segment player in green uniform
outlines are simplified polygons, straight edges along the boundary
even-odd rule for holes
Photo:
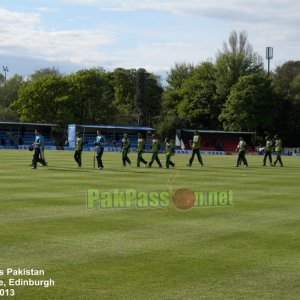
[[[266,165],[267,158],[269,158],[269,162],[271,166],[272,164],[272,155],[271,157],[272,151],[272,146],[273,144],[272,139],[267,136],[266,139],[266,144],[264,148],[264,152],[265,152],[263,160],[263,166],[267,166]]]
[[[155,160],[161,169],[162,167],[161,163],[158,156],[158,154],[160,149],[160,145],[159,140],[156,134],[155,133],[152,137],[152,143],[151,147],[152,151],[152,156],[151,160],[147,166],[150,167],[151,167],[154,161]]]
[[[79,131],[76,135],[75,146],[74,158],[79,168],[82,164],[82,159],[83,143],[83,139],[81,137]]]
[[[193,159],[194,161],[194,156],[197,155],[198,160],[202,168],[203,166],[203,161],[200,152],[200,148],[201,138],[199,133],[196,129],[196,131],[194,131],[193,141],[192,148],[192,155],[187,166],[192,167]]]
[[[138,137],[137,152],[137,167],[141,167],[140,166],[141,161],[146,167],[147,164],[147,160],[146,162],[142,156],[143,153],[145,149],[145,139],[144,141],[143,137],[141,133],[138,133]]]
[[[275,142],[275,148],[276,158],[274,162],[273,166],[276,166],[276,163],[279,162],[282,168],[283,166],[283,164],[281,158],[282,146],[282,142],[280,138],[279,139],[277,135],[274,136]]]
[[[34,148],[34,152],[32,160],[31,167],[32,169],[36,169],[37,168],[37,164],[38,162],[42,164],[43,166],[47,167],[48,164],[47,163],[45,160],[44,151],[44,137],[41,133],[40,130],[35,130],[35,140],[32,146]]]
[[[96,153],[96,157],[99,171],[100,170],[102,170],[104,168],[102,160],[102,157],[104,150],[105,137],[102,135],[100,130],[97,130],[97,134],[96,139],[94,143],[94,150]]]
[[[171,157],[174,156],[175,152],[175,149],[174,140],[170,140],[170,142],[168,138],[166,138],[165,141],[166,149],[165,147],[166,159],[166,168],[169,168],[169,166],[172,166],[173,169],[175,167],[175,163],[171,161]]]
[[[130,151],[130,139],[128,138],[128,134],[125,133],[123,138],[122,141],[121,147],[122,155],[122,160],[123,166],[126,166],[126,161],[130,166],[131,164],[131,162],[128,156],[128,152]]]
[[[244,167],[248,167],[248,164],[245,156],[246,152],[247,145],[243,138],[241,136],[239,139],[239,142],[237,146],[236,151],[238,151],[238,156],[237,160],[236,167],[239,167],[243,161]]]

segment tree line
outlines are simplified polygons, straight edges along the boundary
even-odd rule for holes
[[[85,69],[69,75],[62,75],[57,68],[38,70],[26,79],[16,74],[4,83],[4,76],[0,73],[0,96],[3,100],[0,106],[0,120],[11,121],[53,123],[64,126],[70,123],[83,124],[103,124],[152,126],[163,136],[173,136],[176,128],[190,128],[241,131],[256,131],[258,138],[270,134],[279,134],[288,145],[299,146],[300,134],[300,61],[289,61],[278,67],[268,75],[264,69],[263,60],[252,48],[244,31],[239,32],[233,31],[216,56],[215,62],[204,61],[196,65],[187,63],[176,63],[166,75],[166,84],[162,85],[160,77],[143,69],[131,69],[117,68],[112,71],[106,71],[102,68]]]

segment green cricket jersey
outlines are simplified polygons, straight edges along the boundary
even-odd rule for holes
[[[273,144],[271,140],[267,140],[266,143],[265,147],[265,151],[271,151],[272,150],[272,146]]]
[[[277,152],[281,152],[282,150],[282,141],[279,139],[275,141],[275,151]]]
[[[138,142],[137,149],[138,152],[143,152],[145,149],[145,140],[142,138],[138,138]]]
[[[83,147],[83,142],[82,138],[78,137],[77,136],[75,143],[75,150],[77,150],[82,151]]]
[[[152,140],[152,150],[153,152],[157,152],[161,149],[160,148],[159,140],[155,138]]]
[[[166,150],[165,148],[166,155],[171,156],[174,154],[175,150],[174,144],[172,143],[166,143]]]
[[[128,138],[123,138],[122,140],[122,144],[121,146],[122,150],[129,150],[130,146],[130,139]]]
[[[193,140],[192,149],[195,150],[199,150],[200,148],[201,139],[200,135],[196,135],[198,134],[194,135]]]
[[[239,151],[240,152],[245,152],[246,150],[247,145],[245,141],[240,141],[237,147],[237,148]]]

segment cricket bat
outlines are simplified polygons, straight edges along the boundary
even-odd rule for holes
[[[95,151],[94,149],[93,162],[93,167],[95,170],[96,164],[96,156]]]

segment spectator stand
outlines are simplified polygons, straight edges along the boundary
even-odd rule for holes
[[[55,135],[55,129],[60,128],[58,125],[54,124],[32,123],[10,122],[0,122],[0,148],[19,149],[26,148],[34,142],[35,136],[34,132],[36,129],[40,129],[45,138],[45,148],[51,149],[55,149],[58,145],[54,139]]]
[[[96,131],[99,129],[106,139],[105,148],[106,151],[119,151],[121,146],[121,142],[125,132],[127,133],[129,138],[131,142],[131,149],[135,149],[137,145],[137,134],[142,133],[145,139],[146,143],[146,151],[150,151],[150,144],[151,136],[156,129],[150,127],[132,126],[125,126],[103,125],[86,125],[68,124],[68,137],[67,142],[68,146],[64,149],[73,150],[75,146],[75,142],[76,132],[80,132],[83,138],[84,142],[84,150],[88,150],[92,151],[93,149],[96,136]]]
[[[243,137],[247,143],[249,152],[255,152],[255,148],[252,141],[254,140],[255,132],[238,132],[228,131],[206,130],[197,130],[200,134],[201,138],[201,151],[205,153],[212,154],[231,154],[236,151],[236,147],[239,141],[239,137]],[[176,132],[176,147],[182,150],[191,150],[193,137],[195,129],[177,129]]]

